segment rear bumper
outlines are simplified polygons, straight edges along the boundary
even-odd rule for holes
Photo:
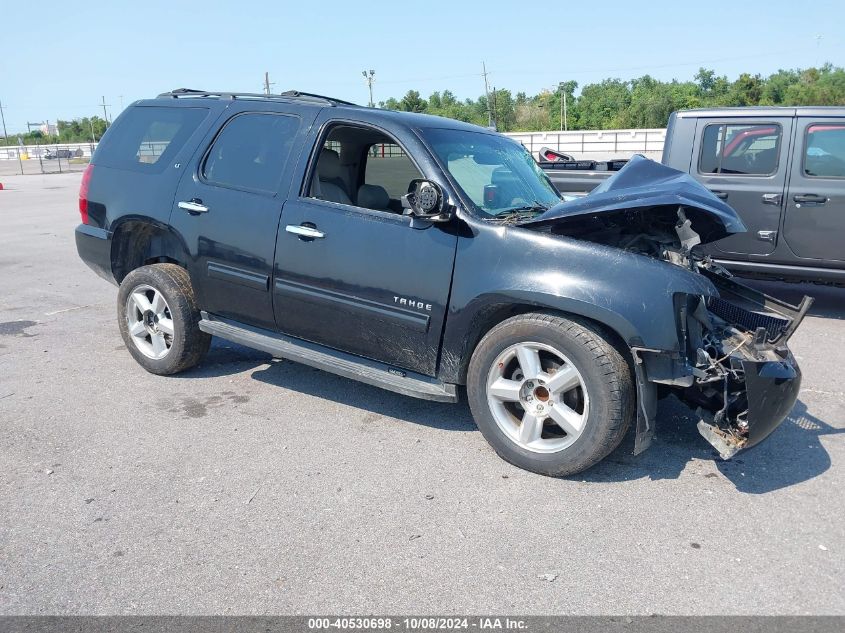
[[[78,255],[97,275],[116,285],[111,266],[111,240],[112,234],[104,229],[81,224],[75,229],[75,237]]]

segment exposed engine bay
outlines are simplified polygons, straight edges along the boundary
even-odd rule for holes
[[[621,249],[670,263],[707,277],[718,291],[718,296],[674,295],[680,349],[674,356],[654,350],[635,350],[639,383],[646,381],[657,385],[657,398],[672,393],[696,409],[699,417],[698,430],[725,459],[765,438],[790,411],[800,387],[800,374],[786,344],[812,303],[812,299],[806,296],[799,306],[793,306],[736,282],[728,271],[697,252],[696,245],[723,236],[716,221],[701,210],[678,207],[661,206],[576,215],[559,219],[547,227],[551,233]],[[654,431],[644,407],[638,424],[637,453],[646,448]],[[648,398],[648,390],[640,389],[640,398]]]

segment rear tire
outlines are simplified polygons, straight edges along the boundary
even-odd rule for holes
[[[126,346],[133,358],[149,372],[160,375],[175,374],[197,365],[204,357],[210,346],[211,336],[199,329],[200,314],[187,270],[170,263],[143,266],[130,272],[120,285],[117,309],[120,332]]]
[[[520,468],[550,476],[572,475],[593,466],[616,448],[624,437],[634,413],[635,390],[631,367],[622,354],[598,327],[587,321],[546,313],[531,313],[513,317],[497,325],[481,339],[471,358],[467,378],[468,399],[475,420],[483,435],[501,457]]]

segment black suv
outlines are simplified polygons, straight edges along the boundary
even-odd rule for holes
[[[588,198],[565,203],[523,146],[489,130],[449,119],[363,107],[297,91],[272,96],[181,90],[132,104],[107,131],[83,177],[79,202],[82,223],[75,232],[79,254],[98,274],[119,285],[118,324],[131,355],[149,372],[171,375],[200,363],[214,335],[409,396],[455,402],[463,385],[479,429],[502,457],[528,470],[551,475],[575,474],[599,461],[618,445],[632,420],[636,419],[636,453],[652,440],[657,399],[672,392],[699,409],[701,434],[726,457],[765,438],[791,410],[800,386],[800,372],[786,344],[811,302],[792,306],[738,284],[696,247],[745,229],[734,211],[687,175],[646,159],[635,159]]]

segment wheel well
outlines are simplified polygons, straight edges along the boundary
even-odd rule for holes
[[[167,229],[145,221],[128,221],[121,224],[116,231],[112,239],[112,272],[118,284],[133,270],[142,266],[154,263],[172,263],[185,267],[184,251],[178,239]]]
[[[535,312],[555,314],[587,324],[599,331],[606,340],[610,343],[631,363],[633,360],[631,350],[621,335],[613,329],[601,322],[576,314],[564,311],[531,304],[493,304],[482,309],[473,317],[461,359],[459,374],[460,384],[465,384],[467,372],[470,360],[475,349],[483,337],[497,325],[507,319],[517,315]]]

